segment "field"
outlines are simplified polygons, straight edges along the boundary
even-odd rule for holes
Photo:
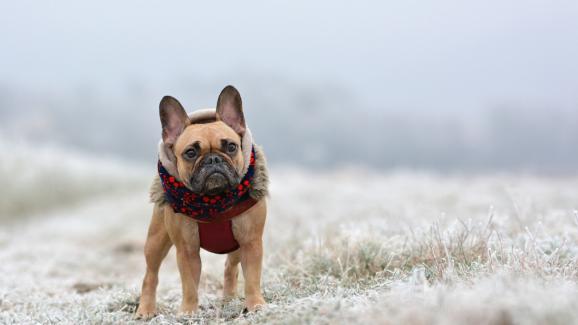
[[[552,324],[578,323],[578,177],[542,177],[527,175],[448,175],[411,171],[380,172],[353,168],[327,171],[310,171],[287,167],[272,167],[270,206],[265,243],[264,293],[269,305],[257,313],[242,314],[242,298],[225,304],[220,301],[224,257],[203,253],[203,273],[201,281],[199,314],[191,318],[175,318],[181,295],[180,282],[173,250],[162,267],[158,296],[160,314],[150,324],[188,323],[287,324],[313,323],[318,324]],[[132,319],[137,303],[144,267],[142,251],[151,209],[147,199],[147,186],[154,172],[154,166],[144,167],[50,150],[42,152],[19,147],[14,157],[0,157],[1,200],[0,224],[0,324],[92,324],[143,323]]]

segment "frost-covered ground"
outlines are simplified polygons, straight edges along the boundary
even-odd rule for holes
[[[470,176],[449,176],[412,172],[381,173],[352,169],[320,173],[279,167],[272,172],[270,207],[266,236],[266,258],[263,279],[268,308],[253,314],[242,314],[242,299],[224,304],[220,300],[224,256],[204,254],[200,311],[194,318],[178,319],[174,317],[180,301],[180,283],[173,251],[162,266],[158,297],[160,313],[150,324],[224,322],[260,324],[282,323],[441,324],[561,324],[578,323],[578,214],[578,177],[554,178],[502,175]],[[23,152],[18,155],[27,163],[18,164],[5,156],[1,157],[2,197],[0,215],[0,323],[110,324],[143,322],[132,321],[144,268],[142,250],[151,209],[145,192],[155,166],[149,170],[61,153],[55,158],[43,158]],[[19,183],[11,176],[16,172],[6,166],[34,169],[34,175]],[[18,186],[18,191],[6,190],[5,186]]]

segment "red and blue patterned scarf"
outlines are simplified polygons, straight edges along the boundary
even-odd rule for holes
[[[253,179],[255,171],[255,153],[254,148],[252,148],[248,170],[237,187],[230,189],[219,195],[200,195],[193,192],[168,172],[162,165],[160,161],[158,163],[158,171],[165,194],[166,199],[175,212],[187,215],[199,221],[206,222],[212,222],[231,210],[237,205],[246,201],[251,201],[250,193],[253,183]]]

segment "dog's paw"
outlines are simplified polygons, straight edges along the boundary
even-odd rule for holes
[[[194,316],[197,311],[198,307],[196,306],[181,306],[177,315],[178,318],[184,318]]]
[[[145,311],[138,309],[140,310],[137,310],[134,316],[134,319],[137,320],[145,320],[145,321],[149,320],[153,318],[157,315],[156,310]]]
[[[134,316],[135,319],[148,320],[152,319],[153,318],[157,315],[156,304],[147,299],[141,298],[141,300],[135,313]]]
[[[177,318],[181,319],[183,318],[187,318],[191,317],[195,315],[196,311],[179,311],[177,314]]]
[[[245,302],[246,311],[253,312],[257,311],[263,308],[266,304],[266,303],[263,297],[259,295],[259,296],[246,297]]]

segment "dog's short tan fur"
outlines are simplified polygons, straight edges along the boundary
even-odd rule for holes
[[[145,246],[146,272],[143,282],[140,302],[136,314],[137,318],[149,319],[156,314],[156,290],[158,282],[158,271],[163,260],[172,246],[176,246],[178,268],[181,276],[183,298],[179,311],[180,315],[191,315],[198,309],[198,288],[201,271],[200,246],[197,222],[188,216],[174,212],[171,207],[160,200],[156,200]],[[182,159],[183,153],[194,143],[200,143],[200,156],[219,151],[222,139],[229,139],[240,145],[241,135],[245,127],[239,93],[229,85],[222,92],[217,105],[217,121],[203,124],[191,124],[181,115],[184,111],[176,99],[169,98],[168,104],[161,102],[161,118],[163,125],[163,140],[171,149],[175,157],[180,181],[187,183],[199,163]],[[250,312],[265,304],[261,291],[261,274],[263,251],[262,240],[267,210],[265,198],[261,198],[254,206],[240,215],[232,219],[233,235],[241,247],[228,255],[225,264],[223,296],[228,299],[235,296],[237,291],[238,264],[241,263],[245,284],[245,306]],[[243,169],[244,163],[243,155],[238,150],[235,155],[220,155],[239,172]],[[164,110],[170,112],[169,116],[163,116],[163,105],[168,107]],[[153,191],[150,196],[158,199],[159,194]]]

